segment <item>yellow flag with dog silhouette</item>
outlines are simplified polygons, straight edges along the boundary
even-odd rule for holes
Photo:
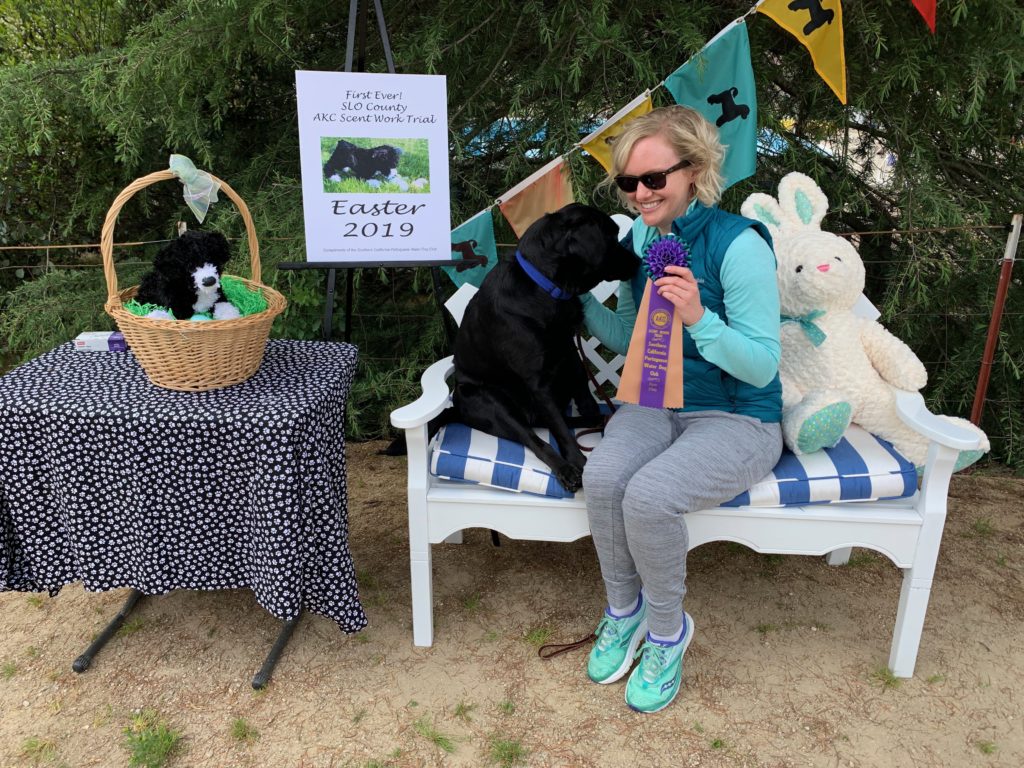
[[[816,71],[835,93],[843,104],[847,104],[844,42],[841,0],[766,0],[756,8],[758,13],[765,14],[800,41],[809,50]]]

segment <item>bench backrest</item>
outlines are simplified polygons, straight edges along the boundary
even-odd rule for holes
[[[602,347],[601,343],[595,336],[582,337],[582,345],[585,356],[592,365],[596,384],[600,387],[607,382],[617,390],[619,383],[619,373],[625,361],[624,356]],[[466,282],[444,303],[456,324],[461,325],[462,318],[469,301],[478,289]],[[854,314],[869,320],[876,320],[881,314],[865,295],[861,294],[853,309]],[[615,281],[606,281],[597,286],[592,292],[597,299],[604,303],[616,293],[619,284]],[[611,216],[618,225],[620,240],[628,233],[634,220],[623,214],[615,214]]]

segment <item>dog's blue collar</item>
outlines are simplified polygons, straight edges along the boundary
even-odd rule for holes
[[[557,286],[541,273],[517,250],[515,256],[519,264],[530,278],[543,290],[555,299],[562,300],[566,300],[574,298],[574,294],[568,292]]]

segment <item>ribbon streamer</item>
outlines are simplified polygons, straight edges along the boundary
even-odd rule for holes
[[[220,184],[208,173],[197,169],[189,158],[182,155],[172,154],[170,158],[169,169],[182,183],[184,187],[183,194],[184,200],[199,222],[203,222],[208,211],[210,205],[218,200],[217,194]]]

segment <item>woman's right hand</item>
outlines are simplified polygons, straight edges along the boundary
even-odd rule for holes
[[[654,284],[659,295],[670,301],[676,309],[680,318],[685,326],[692,326],[700,320],[704,312],[704,308],[701,302],[698,284],[690,269],[673,265],[665,267],[666,276],[659,279]]]

